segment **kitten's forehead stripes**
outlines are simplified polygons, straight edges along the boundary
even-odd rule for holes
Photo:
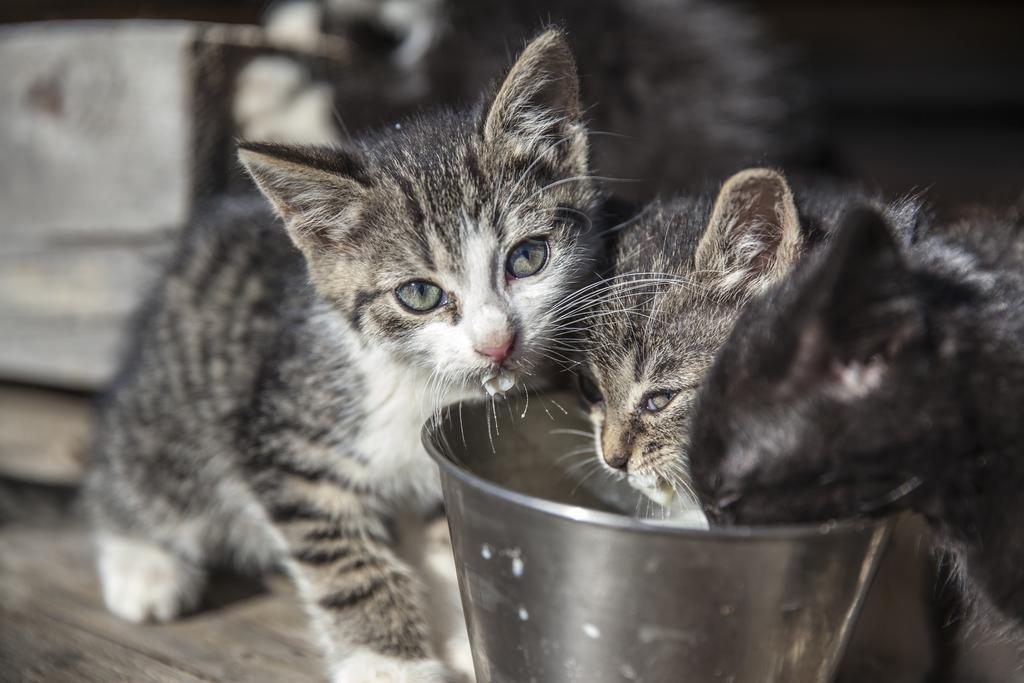
[[[412,222],[416,225],[423,225],[425,218],[424,212],[417,197],[416,187],[412,180],[402,175],[397,175],[396,180],[401,190],[402,195],[405,201],[405,206],[411,218]]]

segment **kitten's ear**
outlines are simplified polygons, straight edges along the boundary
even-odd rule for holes
[[[303,147],[256,143],[241,143],[239,151],[240,160],[261,191],[284,222],[292,241],[307,255],[342,242],[346,233],[357,223],[364,207],[368,180],[364,166],[356,154],[333,148]]]
[[[578,76],[574,57],[563,32],[556,29],[549,29],[531,41],[514,64],[487,109],[483,120],[482,134],[485,142],[503,144],[512,153],[524,156],[544,156],[568,165],[567,171],[585,173],[587,164],[587,139],[581,116]]]
[[[709,223],[696,251],[695,270],[718,274],[721,289],[729,293],[745,295],[759,292],[783,278],[791,269],[803,250],[803,239],[798,215],[791,189],[783,176],[774,170],[756,168],[742,171],[729,178],[722,187],[716,200]]]
[[[896,353],[924,331],[923,309],[916,294],[911,274],[904,263],[898,242],[881,215],[872,208],[858,208],[847,213],[812,277],[802,283],[797,307],[801,309],[800,358],[822,358],[824,366],[840,373],[838,380],[848,389],[861,391]]]

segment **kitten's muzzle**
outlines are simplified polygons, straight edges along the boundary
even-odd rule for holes
[[[516,340],[515,334],[513,333],[500,340],[485,347],[475,348],[476,352],[486,357],[499,364],[505,361],[511,353]]]
[[[717,493],[713,500],[702,505],[703,510],[710,523],[717,526],[729,526],[737,523],[737,504],[741,499],[741,492],[734,490],[724,490]]]
[[[619,470],[626,470],[628,464],[630,459],[630,454],[626,451],[614,451],[609,454],[609,450],[603,453],[605,461],[609,467]]]
[[[739,500],[741,496],[740,491],[731,490],[727,490],[719,493],[715,503],[716,507],[720,510],[725,510],[735,505]]]

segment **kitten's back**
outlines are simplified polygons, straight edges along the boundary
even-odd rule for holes
[[[133,470],[141,480],[167,478],[170,467],[182,468],[176,475],[186,479],[188,468],[210,455],[229,456],[234,446],[233,436],[246,409],[254,385],[283,325],[287,325],[290,310],[302,309],[304,273],[301,257],[284,235],[259,196],[224,200],[202,213],[182,235],[175,254],[135,318],[121,371],[101,402],[99,434],[93,450],[94,465],[91,486],[108,486],[107,469]]]

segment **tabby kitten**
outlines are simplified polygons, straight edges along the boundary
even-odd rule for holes
[[[655,501],[667,507],[679,493],[690,497],[688,470],[690,413],[706,372],[745,302],[784,277],[803,253],[825,239],[844,207],[854,202],[872,201],[887,213],[909,241],[921,215],[921,205],[908,199],[888,206],[858,190],[819,180],[795,196],[785,178],[774,170],[749,169],[727,179],[716,197],[706,194],[653,203],[634,224],[623,230],[613,253],[611,274],[587,312],[589,327],[583,345],[583,361],[578,370],[581,397],[593,423],[596,454],[607,470],[624,477]]]
[[[722,522],[787,523],[881,514],[906,507],[923,513],[953,554],[980,603],[996,618],[1024,627],[1024,585],[1019,568],[1024,560],[1024,466],[1021,459],[1024,434],[1018,408],[1024,398],[1024,221],[1019,214],[1007,216],[978,213],[907,248],[898,244],[884,218],[870,209],[859,209],[848,216],[834,243],[767,296],[748,306],[711,370],[694,413],[692,467],[695,487],[714,518]]]
[[[596,245],[590,222],[599,200],[590,180],[573,57],[561,32],[547,31],[528,45],[494,96],[472,110],[418,118],[346,148],[300,148],[244,143],[240,157],[284,225],[252,202],[230,203],[186,234],[176,257],[140,316],[129,356],[104,407],[87,494],[96,530],[103,595],[112,612],[130,621],[167,620],[197,605],[209,562],[225,558],[244,565],[280,565],[292,576],[314,625],[334,682],[442,681],[449,675],[426,621],[420,578],[396,556],[394,531],[404,515],[427,516],[441,505],[438,475],[418,438],[424,420],[451,402],[482,395],[485,378],[527,374],[541,361],[564,300],[585,276]]]

